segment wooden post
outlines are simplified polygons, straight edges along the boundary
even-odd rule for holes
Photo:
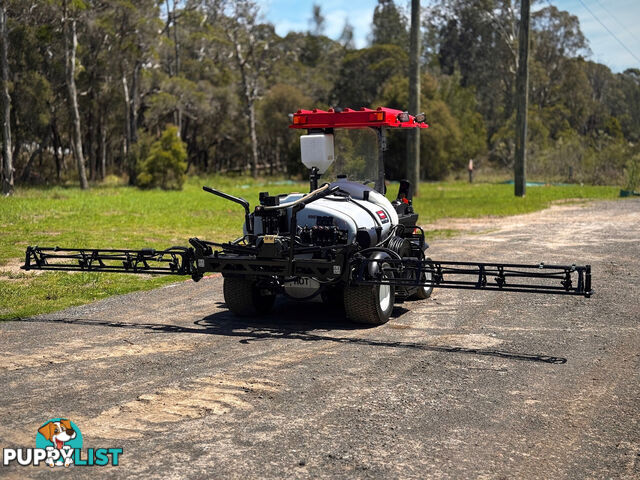
[[[517,105],[516,118],[515,145],[514,179],[515,195],[521,197],[525,196],[526,188],[526,162],[527,128],[528,92],[528,64],[529,40],[530,0],[521,0],[520,28],[519,29],[519,57],[516,82],[516,101]]]
[[[420,0],[412,0],[411,5],[410,53],[409,74],[409,113],[413,115],[420,113]],[[407,179],[412,183],[413,195],[417,195],[419,190],[420,172],[420,128],[409,130],[407,140],[407,166],[406,173]]]

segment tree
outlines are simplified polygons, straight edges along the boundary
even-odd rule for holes
[[[378,0],[378,4],[374,10],[372,25],[372,45],[379,45],[386,44],[395,45],[407,50],[409,45],[409,34],[408,30],[407,19],[403,13],[398,9],[393,0]]]
[[[76,163],[81,188],[85,190],[89,188],[86,172],[82,141],[82,132],[75,75],[76,71],[77,31],[76,27],[77,23],[75,2],[79,4],[79,8],[84,8],[85,5],[80,0],[76,0],[73,5],[69,5],[69,0],[63,0],[62,11],[62,15],[63,33],[65,41],[65,76],[69,98],[69,104],[72,118],[73,134],[72,148]]]
[[[345,49],[350,50],[355,49],[354,34],[354,28],[351,24],[348,19],[345,19],[345,23],[339,38],[339,42]]]
[[[620,87],[623,97],[623,101],[617,104],[614,108],[614,112],[621,120],[623,130],[626,138],[634,142],[640,141],[640,69],[628,69],[619,75],[620,83]]]
[[[429,29],[436,32],[431,49],[437,52],[437,60],[442,73],[450,75],[456,71],[460,72],[462,86],[476,86],[479,103],[479,108],[486,120],[490,137],[514,111],[514,90],[517,61],[518,16],[516,12],[516,0],[486,0],[469,2],[465,0],[442,0],[429,18]]]
[[[12,195],[14,187],[14,172],[11,147],[11,98],[9,92],[9,71],[7,54],[9,41],[7,21],[7,8],[5,0],[0,0],[0,46],[1,82],[0,93],[2,109],[2,166],[1,170],[2,182],[2,191],[4,195]]]
[[[106,65],[96,74],[104,76],[101,80],[108,86],[120,84],[122,95],[115,98],[121,99],[120,108],[124,117],[119,124],[124,134],[123,155],[128,171],[131,184],[135,181],[135,163],[130,156],[130,152],[137,140],[137,133],[140,126],[140,113],[145,92],[142,91],[143,75],[143,66],[151,64],[155,60],[156,46],[161,25],[157,0],[117,0],[106,2],[98,17],[99,28],[95,29],[97,52],[108,52],[112,58],[103,60]],[[97,103],[103,108],[98,110],[100,126],[105,123],[107,112],[104,106],[104,98],[96,98]],[[176,17],[175,8],[167,15],[167,24],[164,30],[169,34],[170,21]],[[170,72],[178,62],[173,58],[167,61]],[[111,88],[105,88],[103,93],[114,93]],[[101,146],[106,141],[101,133]],[[172,120],[179,125],[178,118]],[[96,64],[95,59],[90,66]]]
[[[464,162],[470,159],[477,159],[487,154],[487,131],[484,119],[478,110],[478,103],[475,87],[464,87],[460,85],[459,73],[456,74],[439,78],[438,95],[446,104],[457,122],[463,140],[458,147],[458,162]],[[430,113],[428,113],[428,123],[430,120]]]
[[[531,69],[531,102],[543,107],[564,101],[562,97],[571,91],[559,86],[566,81],[567,76],[575,73],[570,64],[574,58],[581,54],[588,52],[587,42],[581,31],[578,18],[553,6],[549,6],[533,13],[531,17],[532,22]]]
[[[440,97],[438,82],[434,77],[428,74],[423,74],[421,81],[421,104],[429,115],[428,120],[430,128],[420,134],[420,170],[420,178],[434,180],[441,179],[453,168],[459,168],[469,160],[463,157],[460,148],[462,141],[462,136],[460,128],[456,119],[447,105]],[[385,165],[387,168],[387,175],[391,178],[404,178],[406,169],[406,132],[390,132],[389,142],[390,146],[386,155]],[[385,83],[379,98],[378,102],[392,108],[402,109],[408,102],[408,79],[404,76],[394,76]]]
[[[264,151],[263,156],[272,168],[281,169],[285,165],[289,172],[302,173],[303,168],[299,158],[299,145],[297,132],[289,129],[289,114],[303,108],[314,108],[312,99],[305,95],[299,87],[282,84],[275,84],[266,94],[260,103],[260,129],[261,145]]]
[[[306,32],[291,32],[281,39],[258,15],[258,0],[55,0],[24,2],[0,0],[9,22],[0,27],[0,136],[4,136],[1,173],[10,165],[3,160],[10,156],[16,184],[62,182],[80,177],[83,166],[91,182],[110,172],[135,180],[152,144],[171,123],[179,126],[178,135],[184,143],[188,173],[250,170],[255,176],[260,166],[271,167],[266,171],[299,173],[297,133],[287,129],[287,113],[302,107],[376,107],[382,104],[407,110],[408,102],[398,89],[405,88],[408,71],[406,2],[383,0],[377,4],[372,47],[355,49],[352,25],[346,20],[339,42],[324,35],[329,20],[316,2],[313,20]],[[517,0],[437,0],[424,7],[430,12],[422,17],[425,49],[419,67],[432,73],[422,77],[422,104],[431,128],[420,133],[424,177],[438,178],[466,165],[470,156],[482,159],[487,152],[500,165],[510,162],[515,71],[517,66]],[[581,58],[589,52],[575,16],[542,4],[532,17],[530,148],[530,164],[540,176],[550,171],[554,180],[563,180],[572,166],[575,180],[605,182],[618,181],[632,143],[640,142],[640,71],[612,72],[603,65]],[[389,172],[395,179],[403,175],[405,159],[393,155],[404,154],[406,135],[390,133]],[[7,58],[3,75],[2,48]]]
[[[227,23],[225,31],[232,50],[232,55],[240,75],[241,95],[247,110],[247,120],[251,149],[250,171],[253,177],[257,177],[258,157],[258,144],[256,124],[256,102],[262,94],[264,78],[268,77],[279,56],[275,48],[277,39],[272,25],[259,23],[258,15],[260,10],[252,0],[233,0],[232,9],[232,18],[227,18]]]
[[[340,67],[339,74],[333,89],[332,102],[336,106],[356,108],[373,106],[373,101],[378,97],[385,82],[390,78],[398,74],[406,75],[408,63],[408,54],[399,46],[386,44],[384,45],[375,45],[369,48],[348,52],[345,56]]]
[[[138,185],[142,188],[152,188],[159,187],[165,190],[173,189],[180,190],[184,184],[186,167],[186,159],[187,155],[184,144],[180,139],[178,133],[178,127],[171,125],[165,129],[160,138],[151,145],[148,155],[141,164],[137,180]]]
[[[315,36],[320,36],[324,34],[326,19],[322,13],[320,5],[314,3],[312,9],[312,17],[310,21],[311,27],[311,34]]]

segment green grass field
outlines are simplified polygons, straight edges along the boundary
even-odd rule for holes
[[[308,190],[308,182],[267,181],[262,182],[240,178],[217,177],[204,179],[191,178],[182,192],[164,191],[144,191],[124,186],[109,186],[97,187],[85,192],[76,188],[20,189],[15,196],[0,199],[0,320],[49,312],[136,290],[149,289],[176,281],[178,277],[160,277],[113,274],[95,274],[52,272],[25,272],[20,270],[26,245],[71,247],[132,248],[145,247],[164,248],[176,245],[188,245],[188,238],[195,236],[208,240],[221,241],[235,238],[241,234],[243,214],[240,206],[203,192],[200,186],[208,185],[245,198],[252,203],[256,202],[260,191],[268,191],[272,194]],[[526,198],[514,198],[512,185],[481,183],[446,182],[421,184],[420,196],[414,203],[423,225],[443,217],[477,217],[491,215],[510,215],[540,210],[557,200],[574,199],[617,198],[618,187],[568,186],[529,187]],[[455,231],[432,231],[430,235],[449,236]],[[396,193],[398,186],[390,185],[389,197]]]

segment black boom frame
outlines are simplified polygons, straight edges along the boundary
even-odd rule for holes
[[[25,270],[39,270],[101,272],[107,272],[141,274],[159,274],[190,275],[194,272],[193,263],[194,253],[192,248],[177,246],[165,250],[145,249],[136,250],[120,249],[72,249],[56,247],[30,247],[26,251],[25,263],[21,268]]]
[[[352,246],[342,246],[329,258],[295,258],[296,255],[310,251],[308,247],[295,247],[284,250],[278,258],[258,258],[251,248],[232,243],[216,244],[193,238],[189,242],[196,248],[174,247],[166,250],[64,249],[57,247],[31,247],[27,249],[24,269],[67,271],[189,275],[197,282],[206,273],[219,272],[225,275],[256,277],[313,277],[325,282],[343,281],[355,285],[391,285],[399,287],[427,287],[568,295],[590,297],[593,293],[591,285],[591,266],[564,265],[491,263],[485,262],[458,262],[413,258],[372,258],[356,253]],[[222,251],[212,251],[211,245],[221,247]],[[324,248],[314,247],[318,252]]]
[[[396,259],[391,258],[383,259],[364,258],[359,260],[354,267],[352,281],[361,285],[430,286],[441,288],[502,291],[507,292],[543,293],[588,296],[592,296],[590,265],[580,266],[547,265],[543,263],[536,265],[475,262],[458,262],[414,259],[410,258]],[[376,265],[380,268],[371,269],[370,265]],[[378,272],[371,276],[370,271]]]

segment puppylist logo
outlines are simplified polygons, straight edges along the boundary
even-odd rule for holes
[[[37,431],[35,442],[36,448],[3,448],[3,466],[9,466],[13,461],[21,466],[38,465],[42,462],[51,467],[64,466],[104,466],[109,465],[118,466],[123,448],[90,448],[83,450],[83,438],[80,430],[75,423],[68,419],[62,418],[54,418],[44,423]]]

